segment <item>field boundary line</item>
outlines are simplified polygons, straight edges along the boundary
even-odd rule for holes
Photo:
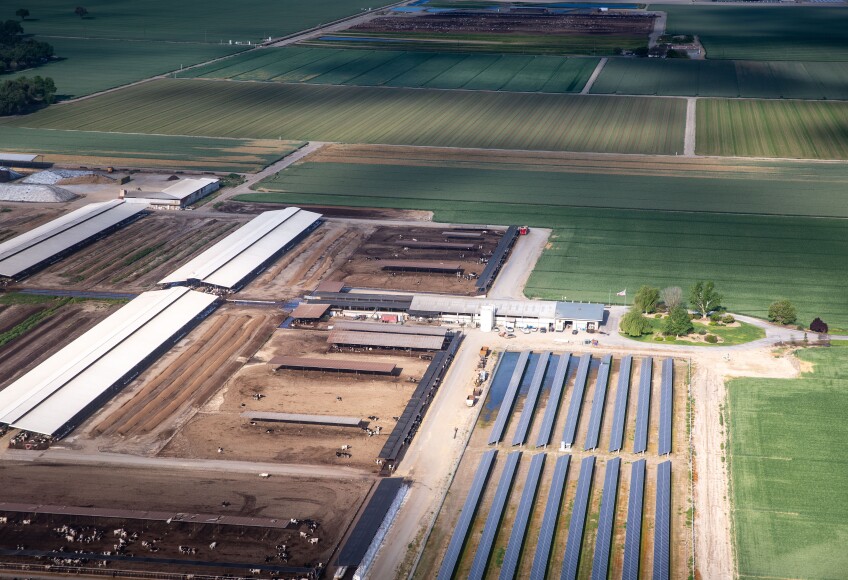
[[[580,92],[581,95],[588,95],[592,87],[605,66],[609,59],[605,57],[599,61],[594,70],[583,89]]]
[[[685,157],[695,157],[696,139],[696,116],[697,98],[691,97],[687,99],[687,104],[685,126],[684,149],[683,153]]]

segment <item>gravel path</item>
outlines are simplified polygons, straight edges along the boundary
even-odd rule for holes
[[[606,57],[601,59],[584,87],[581,92],[581,94],[585,95],[589,93],[593,85],[603,69],[608,60]]]
[[[696,133],[696,110],[697,98],[687,98],[686,123],[685,127],[684,150],[684,156],[689,157],[695,157]]]

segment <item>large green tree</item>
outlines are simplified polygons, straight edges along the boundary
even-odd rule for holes
[[[32,78],[22,77],[0,83],[0,116],[7,115],[23,114],[35,107],[53,102],[55,96],[56,88],[52,79],[36,76]]]
[[[693,307],[700,313],[702,318],[707,316],[707,314],[719,308],[723,299],[722,295],[715,289],[715,285],[713,281],[697,281],[690,291],[690,301]]]
[[[794,324],[797,320],[797,311],[794,305],[788,300],[783,299],[773,302],[770,306],[768,312],[768,319],[779,324]]]
[[[642,285],[636,292],[633,304],[641,311],[647,314],[655,311],[660,299],[660,289],[646,285]]]
[[[620,331],[628,336],[634,337],[638,337],[651,332],[651,326],[650,322],[642,313],[639,309],[634,306],[623,316],[619,324]]]
[[[17,21],[11,20],[0,22],[0,72],[10,72],[39,65],[45,62],[53,56],[53,47],[47,43],[30,39],[25,39],[23,28]]]
[[[664,334],[672,336],[682,336],[690,334],[694,329],[691,319],[687,310],[681,306],[677,306],[676,308],[672,309],[668,316],[663,321],[662,330]]]

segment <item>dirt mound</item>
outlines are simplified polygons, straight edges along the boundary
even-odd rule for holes
[[[15,202],[52,203],[59,203],[72,201],[80,196],[62,188],[50,185],[26,184],[0,184],[0,201]]]

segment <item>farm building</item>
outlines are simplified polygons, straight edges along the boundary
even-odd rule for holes
[[[494,325],[512,324],[518,327],[548,328],[554,330],[563,330],[568,324],[577,329],[597,329],[604,321],[604,308],[603,304],[547,301],[473,298],[431,295],[415,295],[408,312],[410,316],[441,319],[446,322],[470,324],[479,324],[483,330],[490,330]]]
[[[271,359],[269,363],[275,370],[289,369],[294,370],[326,371],[384,375],[396,374],[397,368],[395,364],[391,363],[359,362],[361,361],[287,356],[279,356]]]
[[[113,231],[139,218],[146,213],[147,206],[139,204],[128,204],[120,200],[89,204],[18,236],[0,245],[0,278],[21,279],[75,251],[81,247],[104,237]]]
[[[403,313],[409,309],[412,299],[412,295],[398,294],[378,294],[351,292],[335,292],[329,291],[321,292],[316,289],[313,293],[304,298],[311,304],[329,304],[331,309],[347,316],[362,316],[379,318],[383,315],[403,317]]]
[[[179,181],[159,192],[121,190],[120,198],[132,203],[143,203],[148,204],[155,209],[161,209],[176,210],[183,209],[215,191],[220,187],[219,178],[191,178]]]
[[[15,167],[31,167],[40,164],[42,159],[42,155],[38,154],[17,153],[5,152],[0,152],[0,165]]]
[[[371,348],[386,349],[417,350],[440,350],[444,345],[445,337],[439,336],[396,334],[389,331],[383,333],[343,330],[332,330],[326,342],[334,347]]]
[[[180,285],[197,286],[203,285],[216,289],[230,291],[238,290],[306,236],[320,224],[321,215],[290,206],[284,210],[264,212],[160,281],[160,285],[167,287]]]
[[[174,288],[143,293],[0,392],[0,422],[28,431],[58,437],[64,436],[129,382],[216,307],[218,300],[214,295],[192,291],[187,288]]]

